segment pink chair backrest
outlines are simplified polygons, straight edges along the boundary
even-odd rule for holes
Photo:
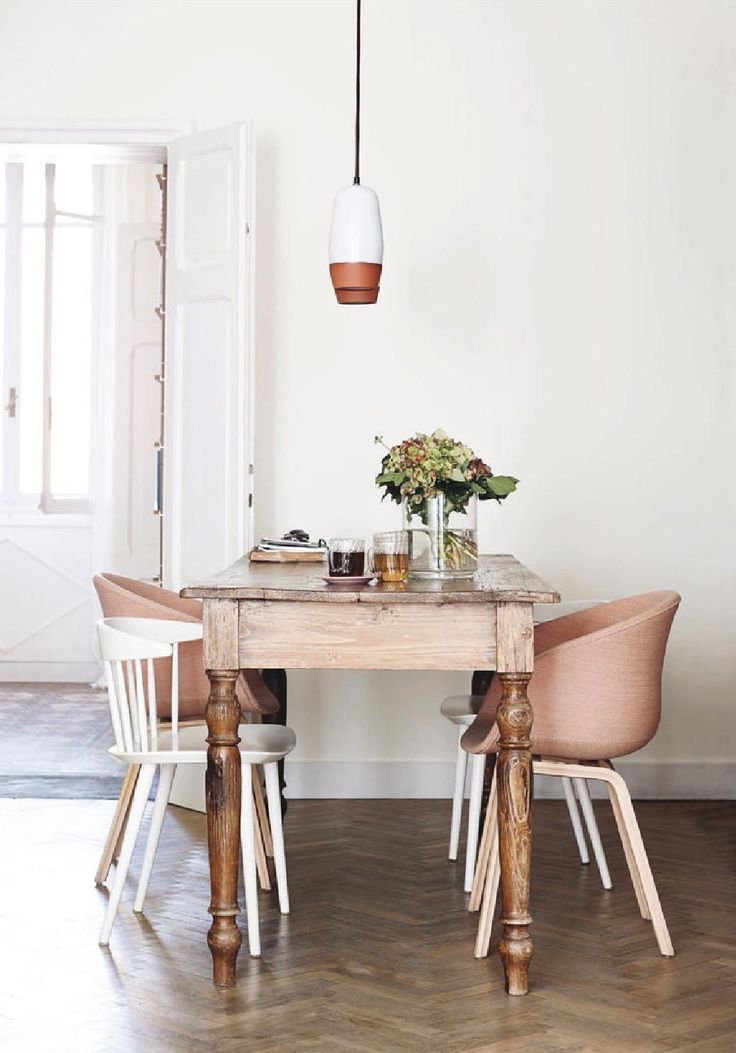
[[[535,711],[531,749],[538,755],[584,760],[607,759],[632,753],[647,744],[658,729],[661,713],[661,684],[664,655],[672,621],[681,600],[676,592],[660,591],[614,601],[544,623],[535,631],[535,670],[529,685],[529,696]],[[463,742],[472,752],[491,752],[497,747],[497,732],[492,720],[501,691],[495,677],[484,708]]]
[[[198,622],[202,622],[202,606],[200,600],[183,599],[176,593],[151,584],[109,573],[94,575],[93,580],[104,617],[135,617]],[[202,719],[209,692],[209,682],[204,670],[201,641],[179,644],[179,719]],[[277,712],[278,704],[255,670],[244,670],[238,680],[237,691],[242,710],[264,714]],[[171,658],[163,658],[154,660],[155,686],[159,717],[165,719],[171,716]]]

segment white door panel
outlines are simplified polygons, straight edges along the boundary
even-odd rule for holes
[[[161,260],[156,244],[160,228],[154,223],[127,223],[119,225],[116,235],[116,268],[114,403],[113,477],[111,483],[110,541],[106,556],[109,566],[102,567],[128,576],[151,580],[159,573],[159,522],[154,513],[156,474],[156,443],[160,437],[161,389],[156,377],[161,371],[161,323],[155,312],[160,298]]]
[[[154,378],[160,371],[161,347],[159,335],[158,341],[137,343],[132,349],[130,360],[130,469],[128,474],[127,517],[127,547],[135,564],[137,575],[144,578],[152,578],[159,573],[159,532],[158,519],[154,514],[156,483],[156,465],[155,444],[160,434],[160,387]]]
[[[247,468],[250,458],[252,384],[250,351],[251,301],[250,239],[247,232],[252,179],[248,127],[237,125],[183,137],[171,146],[168,174],[167,295],[164,474],[164,582],[173,589],[219,570],[242,554],[250,544]]]

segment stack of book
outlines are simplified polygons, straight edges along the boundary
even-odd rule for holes
[[[250,556],[251,561],[280,562],[323,562],[327,549],[318,542],[302,541],[287,539],[277,539],[262,537],[258,547],[252,550]]]

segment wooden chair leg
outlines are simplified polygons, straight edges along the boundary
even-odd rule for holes
[[[258,820],[263,840],[265,855],[269,858],[273,858],[274,852],[270,823],[264,800],[263,791],[260,775],[260,768],[254,764],[252,767],[252,776],[254,799],[258,816]]]
[[[124,816],[122,826],[113,852],[112,863],[117,864],[120,854],[130,812],[130,808],[132,803],[132,799],[140,770],[140,765],[135,766],[137,773],[131,790],[130,799],[127,810]]]
[[[641,888],[650,914],[660,952],[664,956],[674,956],[674,952],[654,880],[628,789],[624,779],[612,769],[609,776],[609,783],[616,796],[641,884]]]
[[[113,860],[118,856],[126,828],[129,811],[140,769],[140,765],[133,764],[128,766],[122,784],[118,800],[110,827],[105,842],[95,877],[95,883],[100,886],[106,882]]]
[[[494,818],[491,833],[491,841],[482,907],[480,915],[475,948],[475,958],[485,958],[488,954],[500,879],[500,866],[497,818]]]
[[[251,801],[253,816],[255,860],[259,883],[262,890],[267,891],[271,891],[271,886],[270,877],[264,843],[264,839],[256,805],[254,792],[251,789]]]
[[[639,873],[627,830],[614,787],[606,780],[606,786],[631,879],[641,916],[646,920],[652,920],[643,890]],[[600,766],[612,770],[611,762],[600,762]]]
[[[488,872],[488,863],[491,850],[492,834],[496,819],[497,799],[496,772],[495,765],[487,804],[483,832],[479,848],[472,888],[468,908],[468,912],[474,912],[479,910]]]

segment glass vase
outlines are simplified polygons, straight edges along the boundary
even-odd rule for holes
[[[425,499],[420,507],[411,509],[405,500],[402,505],[404,529],[409,530],[409,573],[411,577],[420,578],[449,579],[472,577],[478,567],[477,533],[477,498],[472,496],[462,511],[454,509],[446,502],[445,495],[440,493],[435,497]]]

